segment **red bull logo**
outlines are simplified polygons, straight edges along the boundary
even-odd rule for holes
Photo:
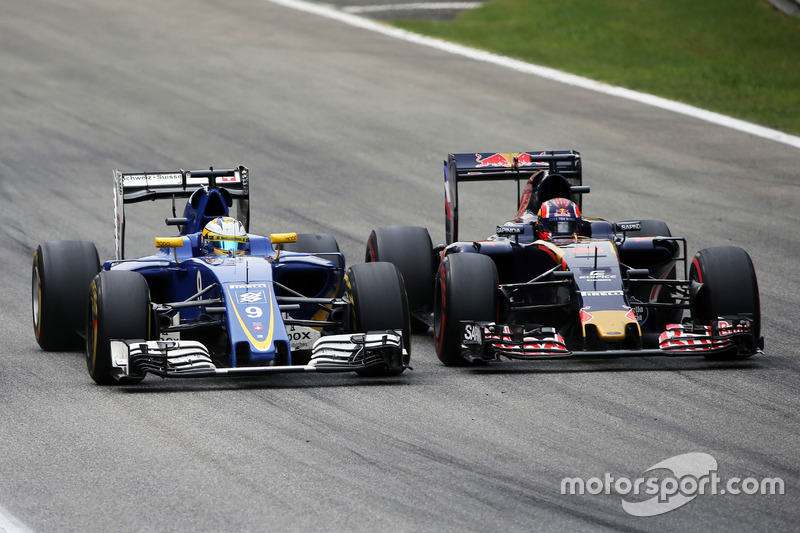
[[[481,154],[476,154],[477,167],[511,167],[512,165],[508,157],[511,154],[506,154],[496,153],[483,158]],[[513,161],[513,156],[510,160]]]
[[[482,154],[476,153],[476,167],[505,167],[509,168],[513,167],[515,158],[518,167],[537,166],[548,166],[546,162],[537,161],[533,161],[531,154],[522,152],[514,154],[510,153],[497,153],[488,155],[484,158]],[[543,151],[540,155],[546,155]]]
[[[517,165],[521,167],[524,166],[548,166],[547,162],[537,161],[533,161],[531,154],[527,153],[521,153],[517,155]],[[542,152],[538,155],[546,155],[545,152]]]

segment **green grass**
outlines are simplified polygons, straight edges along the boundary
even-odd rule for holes
[[[456,20],[448,22],[398,20],[395,25],[409,30],[501,54],[635,90],[665,97],[795,134],[800,134],[800,19],[787,16],[772,7],[767,0],[493,0],[479,8],[461,13]]]

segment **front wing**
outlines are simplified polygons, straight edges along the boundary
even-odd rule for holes
[[[510,325],[485,322],[461,321],[461,340],[462,356],[470,362],[484,362],[503,358],[527,360],[567,358],[590,358],[663,355],[674,356],[747,356],[760,352],[763,347],[763,339],[756,339],[753,330],[751,317],[743,315],[718,318],[709,325],[697,325],[690,321],[679,324],[672,324],[659,336],[659,347],[652,349],[614,349],[599,351],[572,351],[568,349],[564,338],[551,327]]]
[[[148,373],[164,377],[208,377],[224,375],[263,375],[277,373],[306,372],[350,372],[383,366],[389,371],[407,368],[408,353],[403,346],[402,334],[395,330],[324,336],[314,342],[309,363],[305,365],[238,367],[232,368],[215,366],[208,350],[201,342],[187,340],[169,341],[111,340],[111,353],[112,373],[116,379],[123,381],[131,377],[141,377]]]

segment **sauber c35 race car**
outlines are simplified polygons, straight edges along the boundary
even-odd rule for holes
[[[37,341],[44,350],[68,350],[84,344],[89,374],[98,384],[137,383],[150,373],[163,377],[200,377],[226,375],[255,375],[286,372],[332,372],[353,371],[364,376],[398,375],[410,366],[409,314],[402,277],[391,263],[359,264],[345,269],[345,261],[333,235],[280,233],[263,236],[249,233],[249,170],[242,166],[232,169],[146,173],[114,173],[116,258],[101,265],[96,247],[90,242],[62,241],[42,243],[35,251],[32,278],[33,325]],[[178,228],[178,236],[155,238],[156,254],[136,259],[125,259],[125,204],[158,199],[172,199],[172,215],[165,223]],[[176,198],[187,198],[183,216],[176,217]]]
[[[444,164],[446,226],[446,244],[433,247],[426,228],[406,226],[381,227],[372,231],[367,242],[366,261],[391,261],[403,274],[412,316],[412,329],[418,333],[432,326],[437,357],[446,365],[481,363],[501,359],[666,355],[703,355],[711,359],[735,359],[748,357],[763,350],[758,284],[751,257],[740,247],[726,246],[703,249],[688,261],[685,238],[673,237],[666,223],[655,220],[610,221],[580,217],[581,199],[590,189],[582,184],[581,157],[575,150],[522,152],[517,154],[485,153],[450,154]],[[518,209],[516,217],[496,227],[496,233],[485,239],[460,241],[458,233],[458,195],[460,182],[516,180]]]

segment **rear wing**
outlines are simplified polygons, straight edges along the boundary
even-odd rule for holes
[[[582,193],[589,191],[582,186],[582,174],[580,153],[574,150],[558,150],[554,151],[536,151],[513,153],[472,153],[450,154],[444,164],[446,227],[446,244],[458,241],[458,182],[493,181],[517,180],[517,206],[520,202],[521,185],[531,177],[543,171],[545,175],[557,174],[564,177],[570,188],[570,198],[580,206]]]
[[[200,188],[222,190],[236,206],[236,217],[249,231],[249,170],[242,165],[236,168],[216,170],[181,170],[172,172],[138,173],[124,173],[119,170],[114,171],[115,250],[117,261],[124,258],[125,217],[124,210],[125,204],[162,199],[172,199],[172,216],[177,217],[175,198],[188,198]]]

